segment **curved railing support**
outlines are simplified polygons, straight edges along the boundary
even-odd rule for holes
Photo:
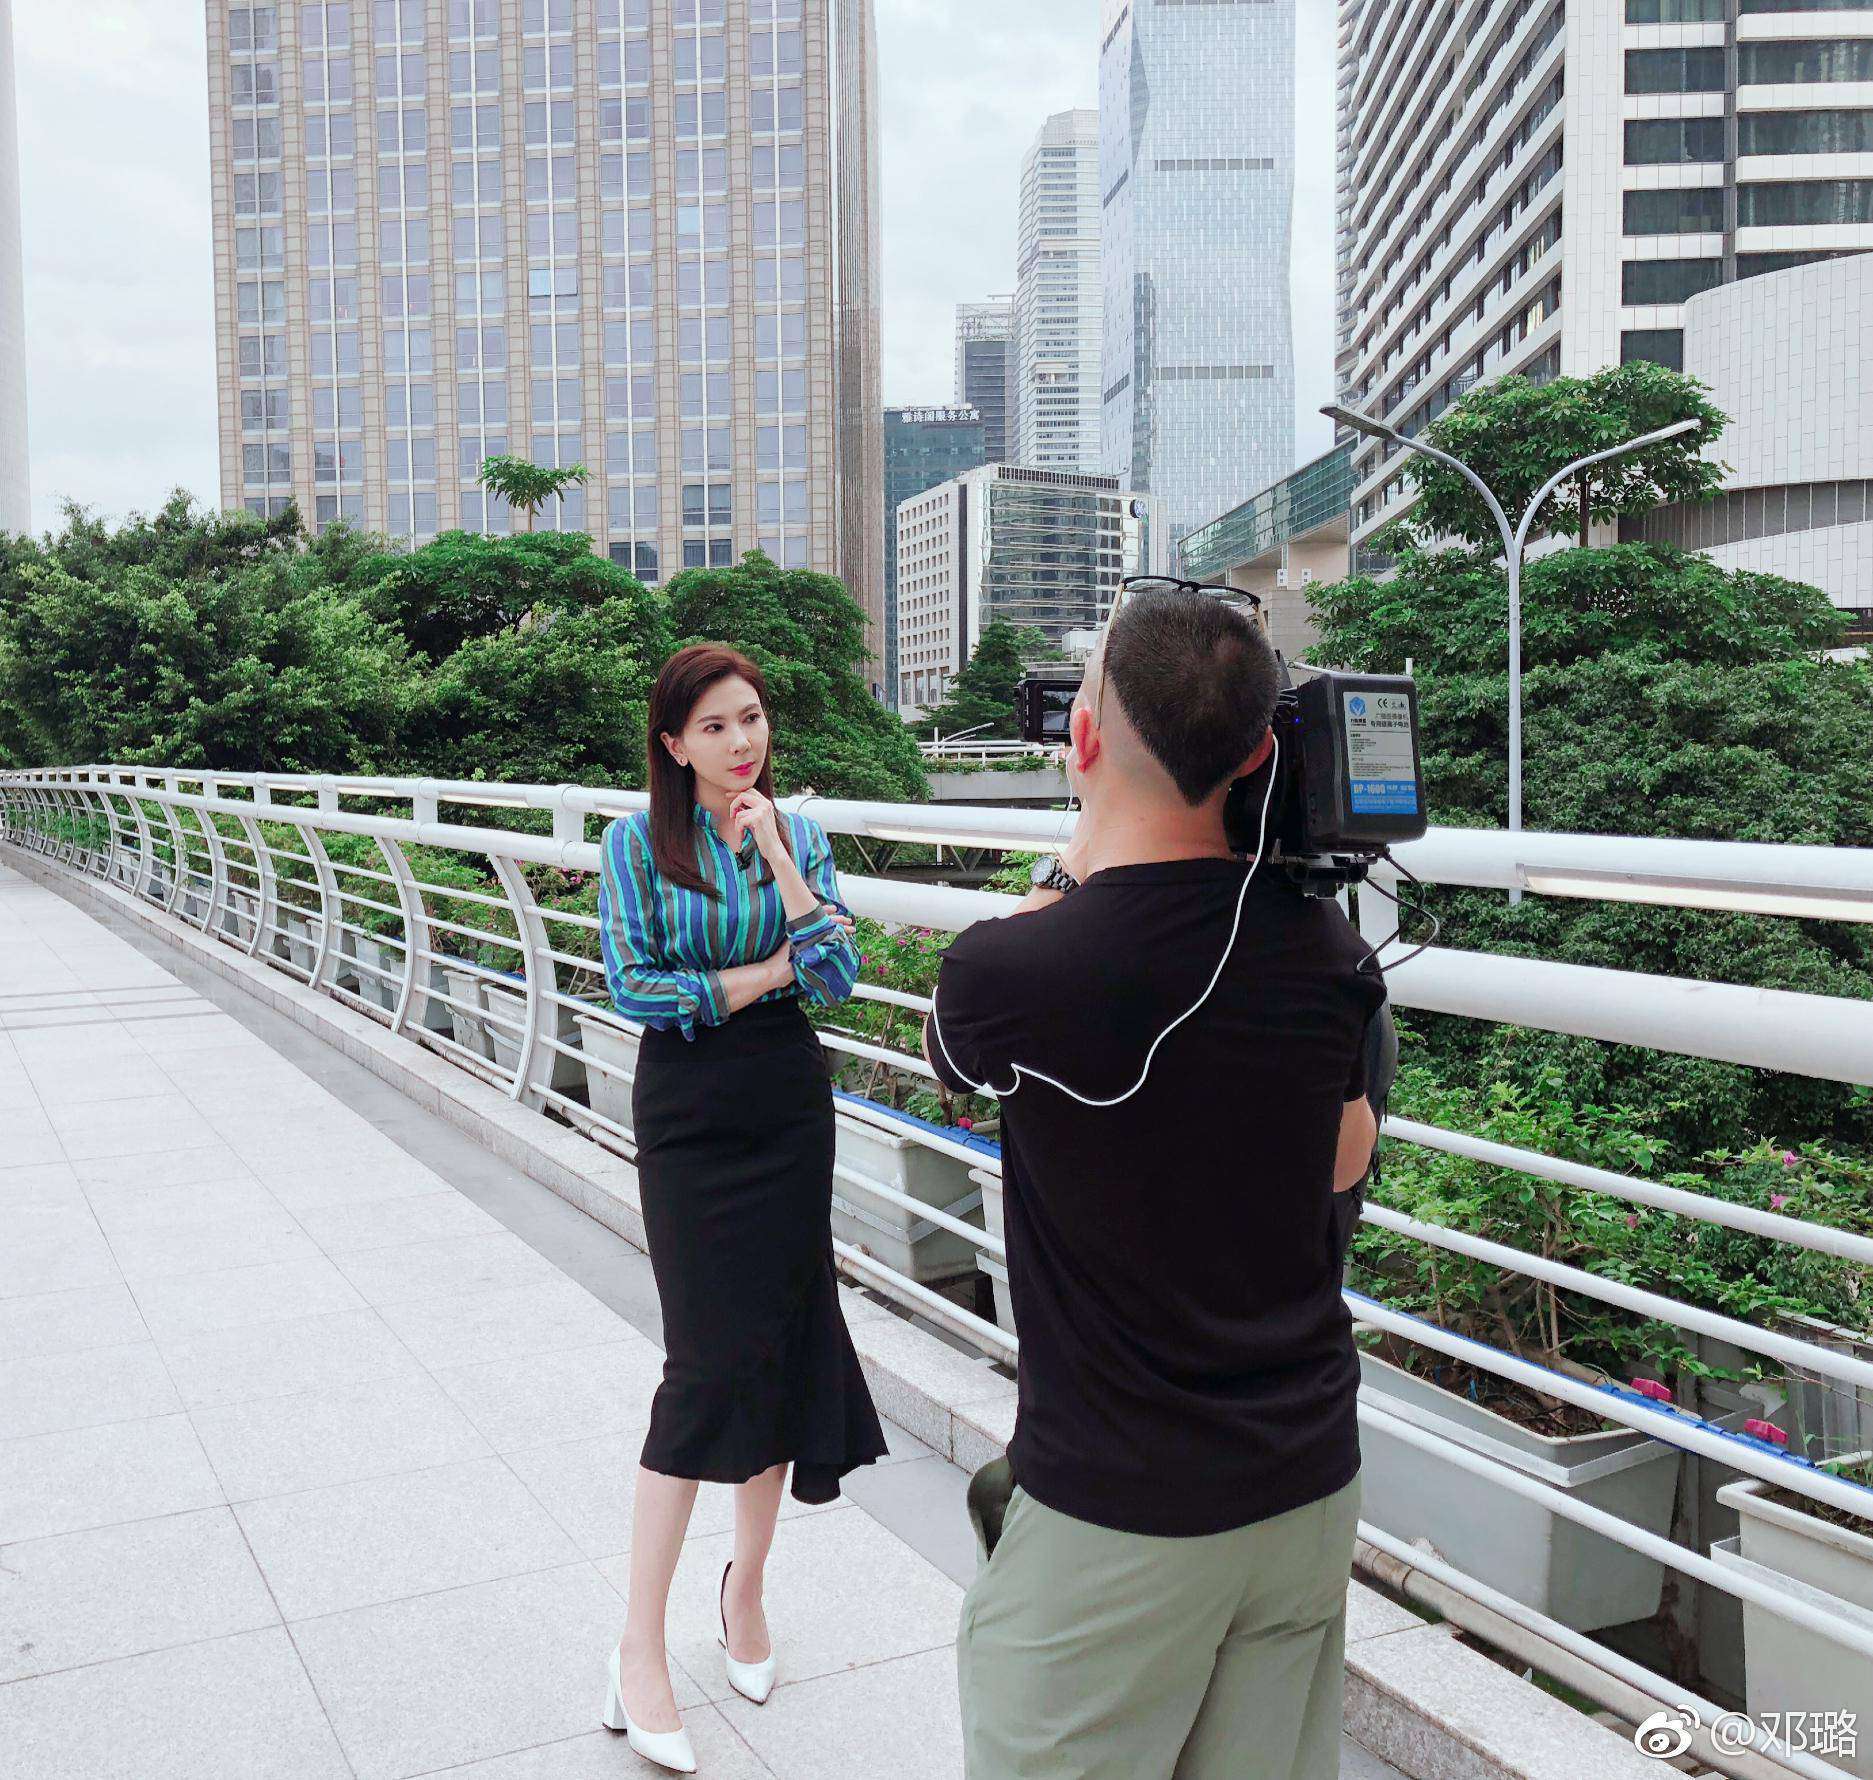
[[[546,1021],[557,1035],[559,1005],[547,991],[557,992],[557,977],[549,940],[536,902],[516,860],[497,855],[490,859],[511,907],[524,960],[525,1028],[521,1035],[510,1093],[520,1103],[540,1110],[546,1104],[533,1078],[536,1057],[546,1055],[545,1078],[549,1084],[557,1053],[540,1039]]]
[[[375,840],[394,882],[404,922],[404,946],[405,968],[391,1020],[393,1034],[404,1034],[417,1010],[418,984],[428,984],[430,973],[429,952],[433,949],[426,905],[402,847],[393,837],[378,835]],[[422,1015],[426,1020],[428,996],[422,992]]]

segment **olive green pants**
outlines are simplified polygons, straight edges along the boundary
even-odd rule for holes
[[[1014,1485],[1004,1459],[975,1474],[968,1497],[983,1562],[963,1604],[958,1654],[967,1780],[1336,1780],[1340,1767],[1345,1599],[1360,1501],[1359,1479],[1322,1500],[1231,1532],[1180,1539],[1104,1529],[1051,1510]]]

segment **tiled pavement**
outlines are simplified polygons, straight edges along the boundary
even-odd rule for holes
[[[323,1044],[167,949],[122,934],[0,865],[0,1768],[10,1780],[383,1780],[442,1772],[485,1780],[575,1780],[652,1772],[597,1723],[606,1652],[623,1625],[631,1479],[661,1352],[649,1263],[609,1231],[499,1162]],[[784,1683],[761,1710],[728,1693],[710,1631],[712,1592],[729,1547],[730,1492],[705,1485],[672,1598],[673,1675],[706,1774],[718,1780],[918,1780],[960,1774],[952,1637],[973,1551],[961,1509],[962,1472],[895,1429],[891,1460],[850,1480],[847,1500],[813,1511],[788,1501],[769,1577]],[[1361,1780],[1393,1773],[1349,1741],[1343,1773]],[[853,1295],[853,1316],[888,1314]]]

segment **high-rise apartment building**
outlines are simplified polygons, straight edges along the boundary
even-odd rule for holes
[[[1001,297],[984,302],[958,304],[956,315],[956,405],[972,407],[983,417],[986,448],[988,462],[1006,462],[1011,458],[1013,298]]]
[[[883,507],[881,518],[884,537],[885,647],[887,702],[897,703],[899,683],[897,668],[897,509],[906,500],[985,463],[984,426],[978,411],[965,407],[908,407],[886,409],[883,419]]]
[[[27,447],[22,248],[20,229],[16,100],[10,0],[0,0],[0,532],[27,532],[31,527]]]
[[[913,497],[898,508],[898,708],[911,719],[941,703],[950,681],[969,659],[986,626],[997,619],[1039,630],[1049,642],[1083,658],[1092,646],[1124,576],[1167,572],[1171,541],[1159,500],[1129,494],[1116,478],[989,464]]]
[[[1722,283],[1873,246],[1873,108],[1873,12],[1827,0],[1505,0],[1451,7],[1440,0],[1340,0],[1338,78],[1338,382],[1345,403],[1414,434],[1478,381],[1508,373],[1585,375],[1630,358],[1682,365],[1686,300]],[[1409,499],[1402,454],[1363,438],[1355,444],[1354,550]]]
[[[1295,122],[1295,0],[1196,5],[1184,0],[1103,0],[1100,75],[1100,158],[1104,318],[1102,451],[1104,470],[1162,498],[1178,536],[1210,520],[1294,468],[1294,392],[1289,253]]]
[[[543,465],[585,464],[592,476],[541,517],[580,530],[648,580],[763,548],[780,563],[843,572],[871,618],[873,651],[882,657],[882,546],[877,518],[841,512],[843,503],[881,500],[877,388],[871,0],[317,0],[270,6],[207,1],[224,500],[268,512],[294,499],[312,523],[341,520],[419,541],[445,528],[506,529],[510,516],[474,482],[484,457],[511,452]],[[878,550],[846,559],[845,539],[870,536]]]
[[[1100,470],[1102,312],[1098,111],[1085,109],[1050,116],[1025,157],[1021,175],[1014,326],[1013,460],[1029,467],[1094,472]]]

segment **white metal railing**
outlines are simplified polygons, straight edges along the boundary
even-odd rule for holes
[[[552,1086],[562,1007],[608,1022],[589,915],[542,906],[526,882],[527,865],[596,872],[600,856],[586,823],[644,808],[644,792],[421,779],[235,774],[85,767],[0,774],[0,831],[15,844],[105,881],[354,1006],[629,1157],[631,1130]],[[1431,948],[1388,974],[1396,1003],[1849,1082],[1873,1084],[1873,1008],[1859,1001]],[[1855,921],[1873,920],[1873,851],[1436,829],[1396,855],[1422,881]],[[1873,1492],[1671,1407],[1564,1375],[1349,1293],[1361,1321],[1817,1501],[1873,1519]],[[1873,1388],[1873,1367],[1847,1354],[1371,1204],[1364,1217],[1398,1234],[1709,1336],[1855,1389]],[[1388,1137],[1871,1265],[1873,1239],[1405,1119],[1387,1120]],[[1064,847],[1074,819],[1059,812],[879,804],[810,796],[780,800],[840,834],[1030,850]],[[1786,1619],[1815,1628],[1815,1610],[1486,1459],[1467,1459],[1500,1485]],[[1013,899],[985,892],[845,875],[840,891],[854,912],[884,922],[952,929],[1006,913]],[[845,1270],[1002,1360],[1018,1355],[1016,1337],[847,1243],[835,1244]],[[834,1173],[851,1191],[963,1237],[990,1266],[1006,1261],[999,1237],[840,1163]],[[842,1097],[840,1116],[884,1127],[996,1177],[1000,1158]],[[423,879],[412,866],[413,847],[484,859],[495,890]],[[476,1017],[505,1037],[506,1061],[478,1056],[430,1017],[436,1008]],[[925,1059],[847,1034],[822,1030],[827,1047],[928,1078]],[[439,971],[497,982],[520,999],[516,1018],[455,995]],[[1409,1441],[1433,1439],[1382,1404],[1361,1399],[1361,1420]],[[547,833],[474,825],[475,809],[537,811]],[[1392,904],[1362,893],[1356,913],[1375,941],[1393,930]],[[382,869],[331,857],[333,835],[368,836]],[[927,1012],[927,998],[860,983],[858,997]],[[1873,1657],[1866,1632],[1822,1614],[1828,1637]],[[1804,1774],[1831,1774],[1825,1763],[1777,1747],[1776,1759]],[[497,953],[513,967],[504,972],[447,947],[452,940]],[[369,932],[354,915],[378,911],[401,932]],[[393,962],[369,961],[355,942],[373,937]],[[370,815],[340,809],[340,799],[386,805]],[[375,975],[388,1007],[359,991]],[[585,1069],[622,1074],[588,1051]]]
[[[945,741],[920,741],[919,748],[926,764],[939,767],[946,763],[988,764],[1013,759],[1031,759],[1037,769],[1053,763],[1046,750],[1024,741]]]

